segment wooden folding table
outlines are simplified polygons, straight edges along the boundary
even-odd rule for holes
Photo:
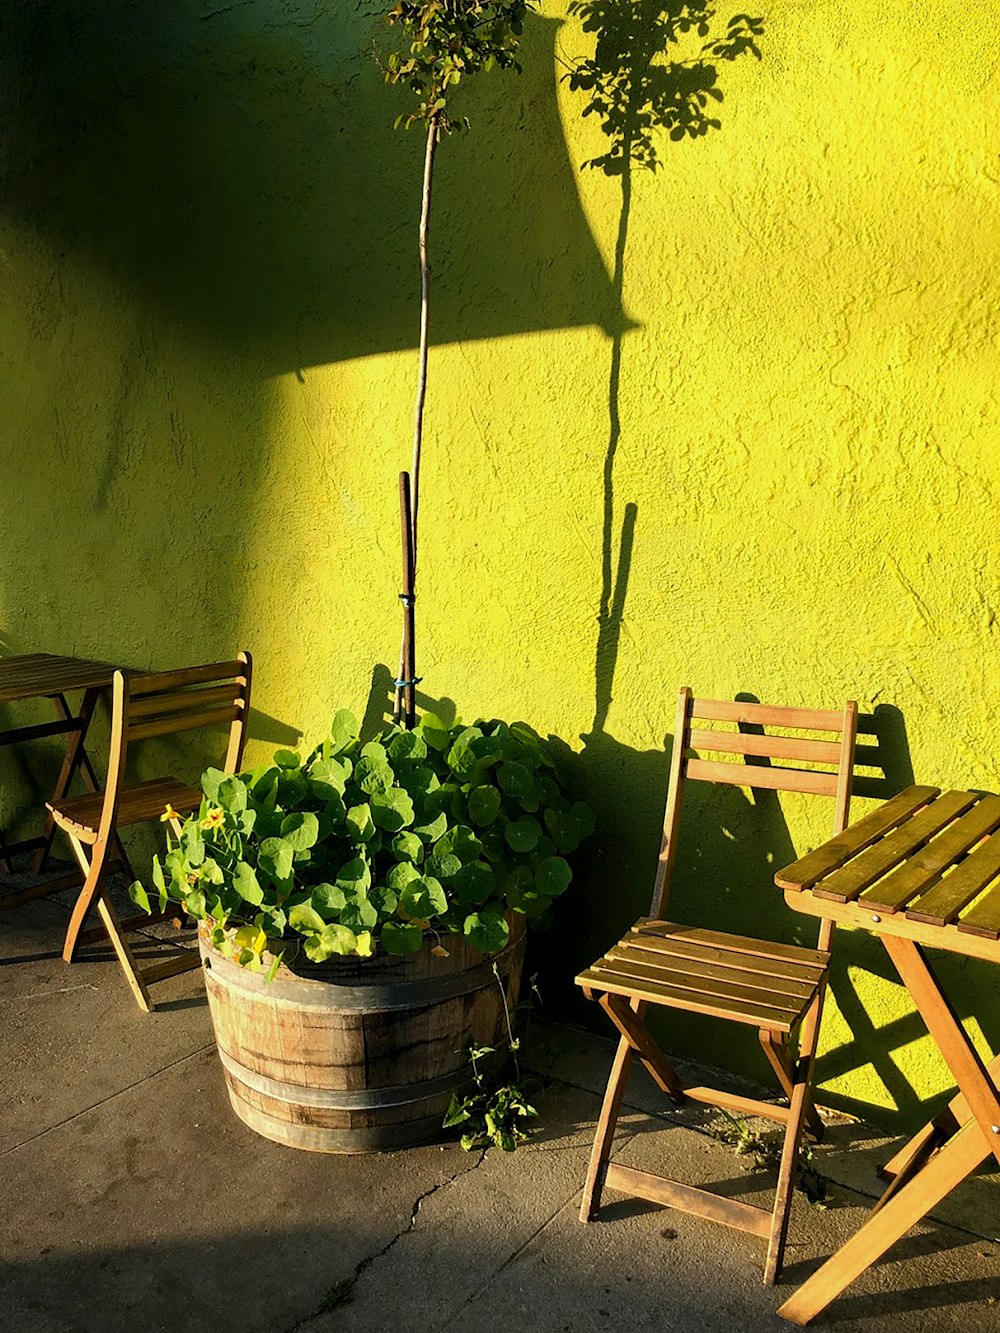
[[[65,796],[78,772],[90,792],[98,791],[97,777],[85,749],[86,736],[101,690],[110,687],[115,665],[41,653],[0,659],[0,705],[17,703],[36,698],[51,698],[56,714],[54,721],[11,728],[0,732],[0,747],[62,734],[68,737],[65,757],[51,798],[54,803]],[[50,814],[42,835],[10,844],[0,839],[0,858],[11,872],[13,856],[28,851],[36,851],[33,869],[40,874],[50,851],[56,828]],[[0,908],[12,907],[82,882],[81,872],[76,871],[0,897]],[[71,710],[66,695],[83,691],[78,711]],[[127,867],[124,853],[119,843],[115,849]]]
[[[787,1300],[777,1313],[794,1324],[806,1325],[991,1154],[1000,1164],[1000,1055],[983,1064],[929,966],[922,949],[928,945],[1000,964],[1000,797],[921,786],[910,788],[774,877],[792,909],[877,933],[960,1089],[949,1105],[900,1150],[882,1171],[891,1183],[860,1230]]]

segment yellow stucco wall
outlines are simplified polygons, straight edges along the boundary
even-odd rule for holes
[[[605,148],[599,125],[560,77],[594,42],[555,0],[526,29],[524,77],[498,75],[467,96],[473,132],[442,146],[435,231],[437,296],[425,468],[418,633],[423,690],[471,715],[518,716],[565,740],[601,824],[575,900],[565,907],[544,968],[552,991],[644,905],[653,865],[675,688],[834,707],[854,696],[869,719],[870,793],[884,794],[909,780],[998,788],[997,500],[1000,470],[995,373],[1000,254],[996,5],[913,3],[775,1],[766,12],[763,58],[719,67],[722,129],[693,142],[659,141],[661,171],[633,174],[619,306],[615,283],[621,183],[579,165]],[[130,6],[120,0],[64,30],[19,5],[2,57],[10,93],[0,241],[0,438],[6,483],[0,534],[0,632],[6,652],[48,649],[156,666],[253,649],[260,745],[320,731],[337,705],[365,709],[374,665],[392,666],[398,649],[396,472],[408,461],[416,318],[414,247],[421,141],[390,130],[400,96],[383,88],[367,54],[372,27],[357,8],[265,0],[203,16],[202,4]],[[818,1073],[828,1102],[913,1115],[947,1080],[878,947],[844,932]],[[733,792],[694,807],[681,857],[677,913],[809,939],[766,886],[772,870],[824,833],[826,816]],[[995,986],[985,966],[952,958],[943,968],[960,1010],[994,1049],[1000,1046]],[[760,1067],[720,1029],[671,1026],[671,1043],[743,1068]],[[25,756],[3,762],[6,821],[23,816],[47,770]],[[694,868],[707,870],[707,901],[695,902]]]

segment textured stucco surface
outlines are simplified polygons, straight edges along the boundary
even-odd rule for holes
[[[499,76],[468,97],[474,132],[442,147],[435,234],[438,294],[425,468],[418,633],[423,689],[465,715],[520,716],[564,740],[601,825],[576,898],[566,905],[543,968],[551,992],[644,905],[653,863],[675,689],[831,706],[854,696],[869,719],[873,797],[910,780],[997,789],[998,404],[995,371],[1000,254],[996,5],[882,4],[778,1],[767,7],[763,57],[720,68],[722,130],[692,143],[660,142],[662,170],[634,175],[619,303],[614,283],[622,201],[620,182],[578,167],[604,148],[600,129],[559,75],[594,43],[556,1],[528,25],[523,78]],[[372,25],[353,3],[27,4],[6,28],[0,307],[5,505],[0,530],[0,631],[6,651],[49,649],[157,665],[253,649],[260,744],[318,732],[337,705],[364,711],[374,664],[392,665],[398,642],[396,472],[407,463],[416,326],[414,240],[421,143],[389,129],[397,107],[368,58]],[[829,1102],[912,1117],[948,1081],[889,966],[870,941],[843,932],[819,1075]],[[691,805],[675,910],[732,927],[810,938],[766,887],[774,869],[827,830],[805,804],[753,801],[737,790]],[[994,1049],[1000,1044],[995,984],[985,966],[952,958],[943,967],[958,1009]],[[672,1044],[758,1070],[727,1030],[672,1024]],[[46,771],[4,761],[3,812],[16,819]],[[705,871],[706,901],[696,903],[693,870]]]

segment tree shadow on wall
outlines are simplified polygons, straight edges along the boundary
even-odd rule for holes
[[[703,0],[575,0],[570,9],[594,40],[594,55],[574,62],[565,77],[571,90],[588,95],[583,116],[596,115],[609,142],[606,151],[582,165],[619,180],[621,194],[612,279],[616,306],[623,307],[634,169],[658,170],[658,140],[665,134],[678,148],[683,140],[696,141],[723,125],[713,112],[723,100],[718,65],[758,51],[754,38],[762,32],[760,21],[741,15],[730,20],[724,37],[712,37],[713,9]],[[638,505],[628,500],[616,514],[615,467],[623,432],[620,396],[625,326],[612,335],[608,382],[608,427],[602,472],[602,554],[594,669],[594,719],[580,756],[564,756],[577,771],[584,793],[599,813],[599,831],[579,877],[583,882],[573,910],[562,911],[559,926],[571,941],[573,964],[583,966],[647,906],[657,853],[668,760],[665,750],[643,751],[622,744],[607,732],[638,518]],[[559,1002],[578,1014],[575,995],[564,974],[552,982]],[[615,893],[609,898],[605,886],[614,881]]]
[[[370,50],[383,25],[361,6],[280,5],[274,0],[213,7],[156,0],[20,0],[0,35],[7,162],[6,215],[84,254],[133,285],[152,307],[210,339],[256,350],[268,375],[416,345],[416,226],[422,153],[418,137],[392,131],[393,116],[408,103],[404,91],[385,87]],[[593,324],[612,332],[621,325],[620,311],[582,209],[555,102],[554,44],[559,22],[530,16],[523,31],[523,76],[496,74],[463,86],[459,96],[473,130],[450,139],[438,169],[434,343]]]

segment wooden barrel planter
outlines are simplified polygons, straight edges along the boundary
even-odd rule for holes
[[[203,934],[201,948],[210,1011],[232,1106],[240,1119],[263,1136],[286,1145],[319,1152],[360,1153],[402,1148],[430,1139],[438,1132],[453,1093],[469,1081],[468,1044],[494,1047],[502,1055],[509,1043],[501,984],[513,1017],[524,955],[524,917],[511,914],[511,940],[503,952],[486,957],[468,946],[463,937],[444,937],[449,957],[434,957],[429,942],[416,954],[337,958],[315,965],[303,957],[280,967],[273,982],[222,957]]]

